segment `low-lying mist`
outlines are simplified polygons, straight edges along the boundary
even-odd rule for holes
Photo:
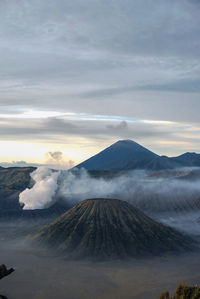
[[[168,289],[172,293],[180,282],[184,282],[190,285],[198,284],[200,280],[199,269],[200,264],[199,253],[190,253],[179,256],[165,256],[156,258],[125,261],[105,262],[97,263],[84,261],[73,261],[57,256],[48,250],[37,247],[33,247],[24,234],[22,227],[14,224],[16,230],[18,230],[18,235],[14,238],[12,225],[8,222],[8,226],[4,225],[4,230],[0,231],[1,244],[0,249],[1,262],[6,264],[9,267],[15,267],[15,272],[1,281],[0,292],[9,299],[52,299],[56,298],[61,299],[76,299],[80,298],[85,299],[91,298],[102,299],[156,299],[163,290]],[[4,238],[7,234],[11,237]],[[12,234],[9,233],[11,228]],[[19,232],[23,235],[21,237]]]
[[[199,269],[200,264],[199,253],[189,253],[179,256],[166,256],[142,260],[121,261],[96,263],[67,260],[46,249],[32,246],[27,237],[41,227],[45,222],[32,223],[28,220],[21,223],[1,223],[0,234],[1,245],[0,250],[1,261],[9,267],[13,267],[17,270],[10,276],[1,281],[1,293],[11,299],[42,299],[46,298],[51,299],[55,298],[64,299],[90,298],[103,299],[145,299],[156,299],[163,290],[168,289],[172,293],[180,282],[184,282],[190,285],[198,284],[200,280]],[[198,234],[199,228],[198,215],[200,187],[200,179],[197,174],[195,179],[190,180],[187,175],[194,170],[189,169],[170,172],[153,174],[143,171],[133,171],[119,175],[115,175],[108,178],[98,178],[91,175],[85,169],[58,172],[43,168],[39,168],[31,175],[35,185],[30,189],[26,189],[20,196],[20,202],[24,204],[24,209],[41,209],[51,206],[58,200],[64,200],[68,206],[72,206],[78,202],[87,198],[110,197],[122,199],[130,202],[157,220],[191,234]]]
[[[152,173],[145,171],[131,171],[121,174],[112,174],[106,178],[92,176],[89,172],[84,169],[75,169],[68,171],[53,171],[44,167],[40,167],[30,175],[35,183],[31,189],[27,189],[20,194],[20,202],[24,204],[24,209],[41,209],[49,207],[57,201],[65,202],[67,207],[71,207],[82,200],[90,198],[113,198],[125,200],[133,204],[133,205],[157,220],[165,224],[186,232],[199,235],[200,230],[199,217],[198,213],[200,209],[200,177],[198,168],[194,169],[190,168],[173,170],[173,171]]]
[[[200,196],[200,176],[193,180],[187,179],[188,172],[193,170],[185,169],[169,172],[168,175],[159,174],[153,175],[145,171],[131,171],[108,178],[98,177],[93,177],[84,169],[77,169],[59,172],[52,171],[43,167],[40,167],[35,171],[31,175],[35,183],[32,189],[27,189],[20,194],[20,202],[24,204],[24,209],[40,209],[48,207],[55,203],[56,198],[63,198],[69,205],[73,205],[78,202],[90,198],[116,198],[128,201],[145,210],[153,210],[166,211],[166,205],[168,210],[174,210],[177,205],[180,210],[185,208],[189,210],[200,208],[199,202]]]

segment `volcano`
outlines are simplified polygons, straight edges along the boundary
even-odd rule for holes
[[[36,234],[35,239],[41,244],[47,245],[57,250],[65,253],[71,258],[79,259],[84,258],[105,259],[114,259],[130,257],[137,257],[157,255],[168,253],[184,251],[192,248],[193,241],[189,238],[176,231],[157,222],[148,217],[140,211],[127,202],[115,199],[89,199],[79,203],[56,220],[43,228]]]
[[[142,146],[135,142],[131,140],[120,140],[102,151],[96,155],[92,157],[80,164],[75,167],[78,168],[84,168],[88,170],[94,170],[98,171],[102,170],[107,171],[113,171],[126,170],[130,168],[141,168],[148,163],[159,156]]]
[[[169,170],[185,167],[200,167],[200,154],[192,153],[186,153],[178,157],[174,157],[160,156],[151,151],[134,141],[130,140],[120,140],[110,146],[99,153],[95,155],[81,163],[76,166],[76,168],[84,168],[89,171],[111,171],[109,172],[127,171],[136,169],[140,169],[152,171]]]

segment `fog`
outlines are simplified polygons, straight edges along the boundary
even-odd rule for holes
[[[199,284],[200,278],[199,270],[200,264],[200,253],[190,253],[174,256],[166,256],[144,259],[131,259],[127,261],[118,260],[107,262],[72,261],[66,257],[59,256],[57,252],[35,246],[30,242],[32,234],[45,224],[44,221],[33,222],[25,222],[1,223],[0,230],[0,236],[1,244],[0,249],[1,263],[5,263],[9,267],[13,267],[17,270],[11,275],[0,281],[0,293],[11,299],[80,299],[157,299],[162,291],[168,289],[172,294],[180,281],[191,285]],[[31,203],[29,207],[36,207],[45,208],[47,201],[49,206],[61,197],[68,205],[72,206],[83,199],[97,197],[114,197],[129,201],[155,219],[182,231],[199,238],[200,227],[198,210],[195,204],[198,200],[200,189],[200,183],[198,175],[190,181],[189,176],[193,170],[189,169],[156,175],[143,171],[134,171],[118,176],[106,178],[96,178],[83,169],[79,170],[57,172],[38,168],[32,176],[36,183],[31,189],[27,189],[21,194],[20,199],[27,199],[22,194],[30,194]],[[53,179],[53,184],[46,184],[47,177]],[[177,213],[175,207],[186,207]],[[46,223],[53,221],[47,218]],[[41,197],[48,200],[42,201]],[[45,188],[40,189],[45,184]],[[50,194],[49,198],[46,194]]]
[[[43,209],[48,207],[61,200],[65,202],[67,207],[71,207],[82,200],[90,198],[116,198],[128,201],[148,215],[156,220],[186,233],[200,236],[200,225],[199,216],[200,204],[200,182],[199,169],[185,168],[162,173],[152,174],[146,171],[132,171],[122,174],[105,178],[101,177],[99,178],[92,176],[84,169],[74,169],[70,171],[53,171],[44,167],[40,167],[30,175],[35,182],[31,189],[27,189],[20,194],[20,202],[24,204],[24,209]],[[191,174],[196,177],[190,179]]]
[[[0,250],[1,262],[10,267],[16,268],[14,273],[0,281],[0,293],[10,299],[52,299],[56,298],[61,299],[118,299],[154,299],[159,298],[160,292],[167,289],[172,292],[181,281],[191,285],[198,284],[200,280],[199,268],[200,266],[200,254],[191,254],[169,257],[165,256],[157,258],[124,261],[102,262],[95,263],[84,261],[70,261],[56,255],[50,251],[32,246],[24,233],[23,228],[14,223],[15,229],[13,229],[11,223],[7,227],[5,222],[4,227],[0,232],[0,239],[5,241],[1,243]],[[37,228],[30,227],[26,234]],[[18,230],[18,235],[14,237],[13,232]]]
[[[174,170],[173,172],[166,172],[165,175],[161,173],[156,175],[145,171],[130,171],[123,174],[106,178],[99,178],[92,176],[84,169],[75,169],[67,171],[57,172],[43,167],[39,167],[31,175],[36,184],[31,189],[27,189],[20,194],[20,202],[24,204],[24,209],[42,209],[50,206],[54,204],[55,200],[61,198],[71,206],[82,200],[90,198],[116,198],[128,201],[145,211],[162,211],[164,212],[177,209],[181,210],[193,210],[200,207],[199,201],[200,195],[200,176],[197,170],[189,169]],[[196,178],[191,180],[186,177],[193,171],[197,173]],[[56,191],[56,197],[54,196]]]
[[[191,169],[174,170],[174,172],[168,172],[168,176],[162,176],[162,173],[157,175],[152,175],[146,171],[138,170],[130,171],[120,175],[109,178],[96,178],[91,176],[84,168],[80,169],[76,169],[72,171],[62,172],[59,179],[58,193],[64,197],[66,201],[75,201],[75,202],[83,200],[87,198],[107,198],[112,197],[122,199],[137,204],[138,201],[143,201],[144,198],[155,196],[160,199],[165,198],[170,198],[176,195],[179,202],[182,199],[189,199],[195,196],[200,198],[200,176],[195,180],[185,180],[181,179],[191,171]]]

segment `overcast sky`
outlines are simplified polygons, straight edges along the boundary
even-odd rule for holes
[[[46,1],[36,0],[0,0],[0,143],[1,153],[0,160],[6,162],[23,160],[36,163],[46,162],[47,152],[62,152],[64,160],[72,159],[76,163],[89,157],[119,139],[133,139],[159,154],[177,155],[187,151],[200,151],[200,0],[50,0]]]

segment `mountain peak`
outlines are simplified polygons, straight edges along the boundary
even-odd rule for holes
[[[198,156],[198,154],[194,152],[187,152],[185,153],[178,157],[185,157]]]
[[[139,144],[131,140],[120,140],[118,141],[91,158],[76,166],[78,168],[82,167],[88,170],[102,170],[107,171],[105,170],[112,171],[121,170],[128,165],[131,161],[139,161],[149,159],[153,159],[159,156]]]
[[[142,146],[140,145],[136,142],[128,139],[126,140],[120,140],[111,145],[112,146],[133,146],[131,147],[136,146]]]
[[[129,139],[125,140],[120,140],[113,144],[113,145],[116,144],[138,144],[136,142]]]
[[[115,199],[102,199],[91,199],[80,202],[70,210],[41,230],[35,237],[38,242],[62,251],[66,254],[73,258],[86,258],[109,259],[155,255],[167,252],[183,251],[192,248],[191,241],[172,229],[156,222],[147,216],[127,202]]]

